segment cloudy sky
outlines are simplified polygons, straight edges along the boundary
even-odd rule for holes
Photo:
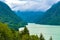
[[[50,8],[53,4],[58,2],[60,0],[0,0],[1,1],[2,1],[8,4],[12,10],[17,11],[17,10],[24,11],[28,10],[31,11],[45,11]]]

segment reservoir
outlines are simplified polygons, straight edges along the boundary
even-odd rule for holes
[[[28,28],[28,29],[30,33],[30,35],[36,35],[40,36],[40,33],[44,34],[43,35],[46,40],[49,40],[50,36],[52,36],[53,40],[60,40],[60,26],[56,26],[48,25],[43,25],[32,23],[27,23],[29,24],[25,26]],[[19,28],[19,30],[23,30],[25,28]]]

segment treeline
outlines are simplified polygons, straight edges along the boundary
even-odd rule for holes
[[[24,30],[20,31],[17,31],[13,29],[9,28],[7,24],[3,23],[0,22],[0,40],[45,40],[45,38],[44,38],[42,33],[41,33],[39,38],[37,35],[30,35],[29,31],[25,26]],[[52,38],[51,36],[49,40],[52,40]]]

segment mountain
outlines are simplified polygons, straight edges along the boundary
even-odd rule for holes
[[[16,29],[16,30],[21,27],[23,27],[28,23],[25,22],[19,17],[14,13],[16,12],[14,12],[10,9],[8,5],[0,1],[0,22],[2,22],[8,24],[9,27],[10,25],[10,28]]]
[[[38,19],[42,17],[44,12],[38,11],[18,11],[15,13],[19,16],[25,21],[29,23],[39,23],[37,22],[38,20]]]
[[[59,2],[55,4],[51,7],[51,8],[46,11],[44,16],[43,16],[41,20],[40,18],[39,24],[43,24],[52,25],[60,25],[60,2]]]

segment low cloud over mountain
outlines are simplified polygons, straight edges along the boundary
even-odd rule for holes
[[[32,11],[30,10],[35,11],[39,11],[37,10],[45,11],[51,7],[52,5],[58,1],[60,0],[2,0],[3,1],[7,3],[12,9],[13,10],[17,11],[18,10],[23,11],[28,10]],[[0,1],[1,1],[1,0],[0,0]]]

